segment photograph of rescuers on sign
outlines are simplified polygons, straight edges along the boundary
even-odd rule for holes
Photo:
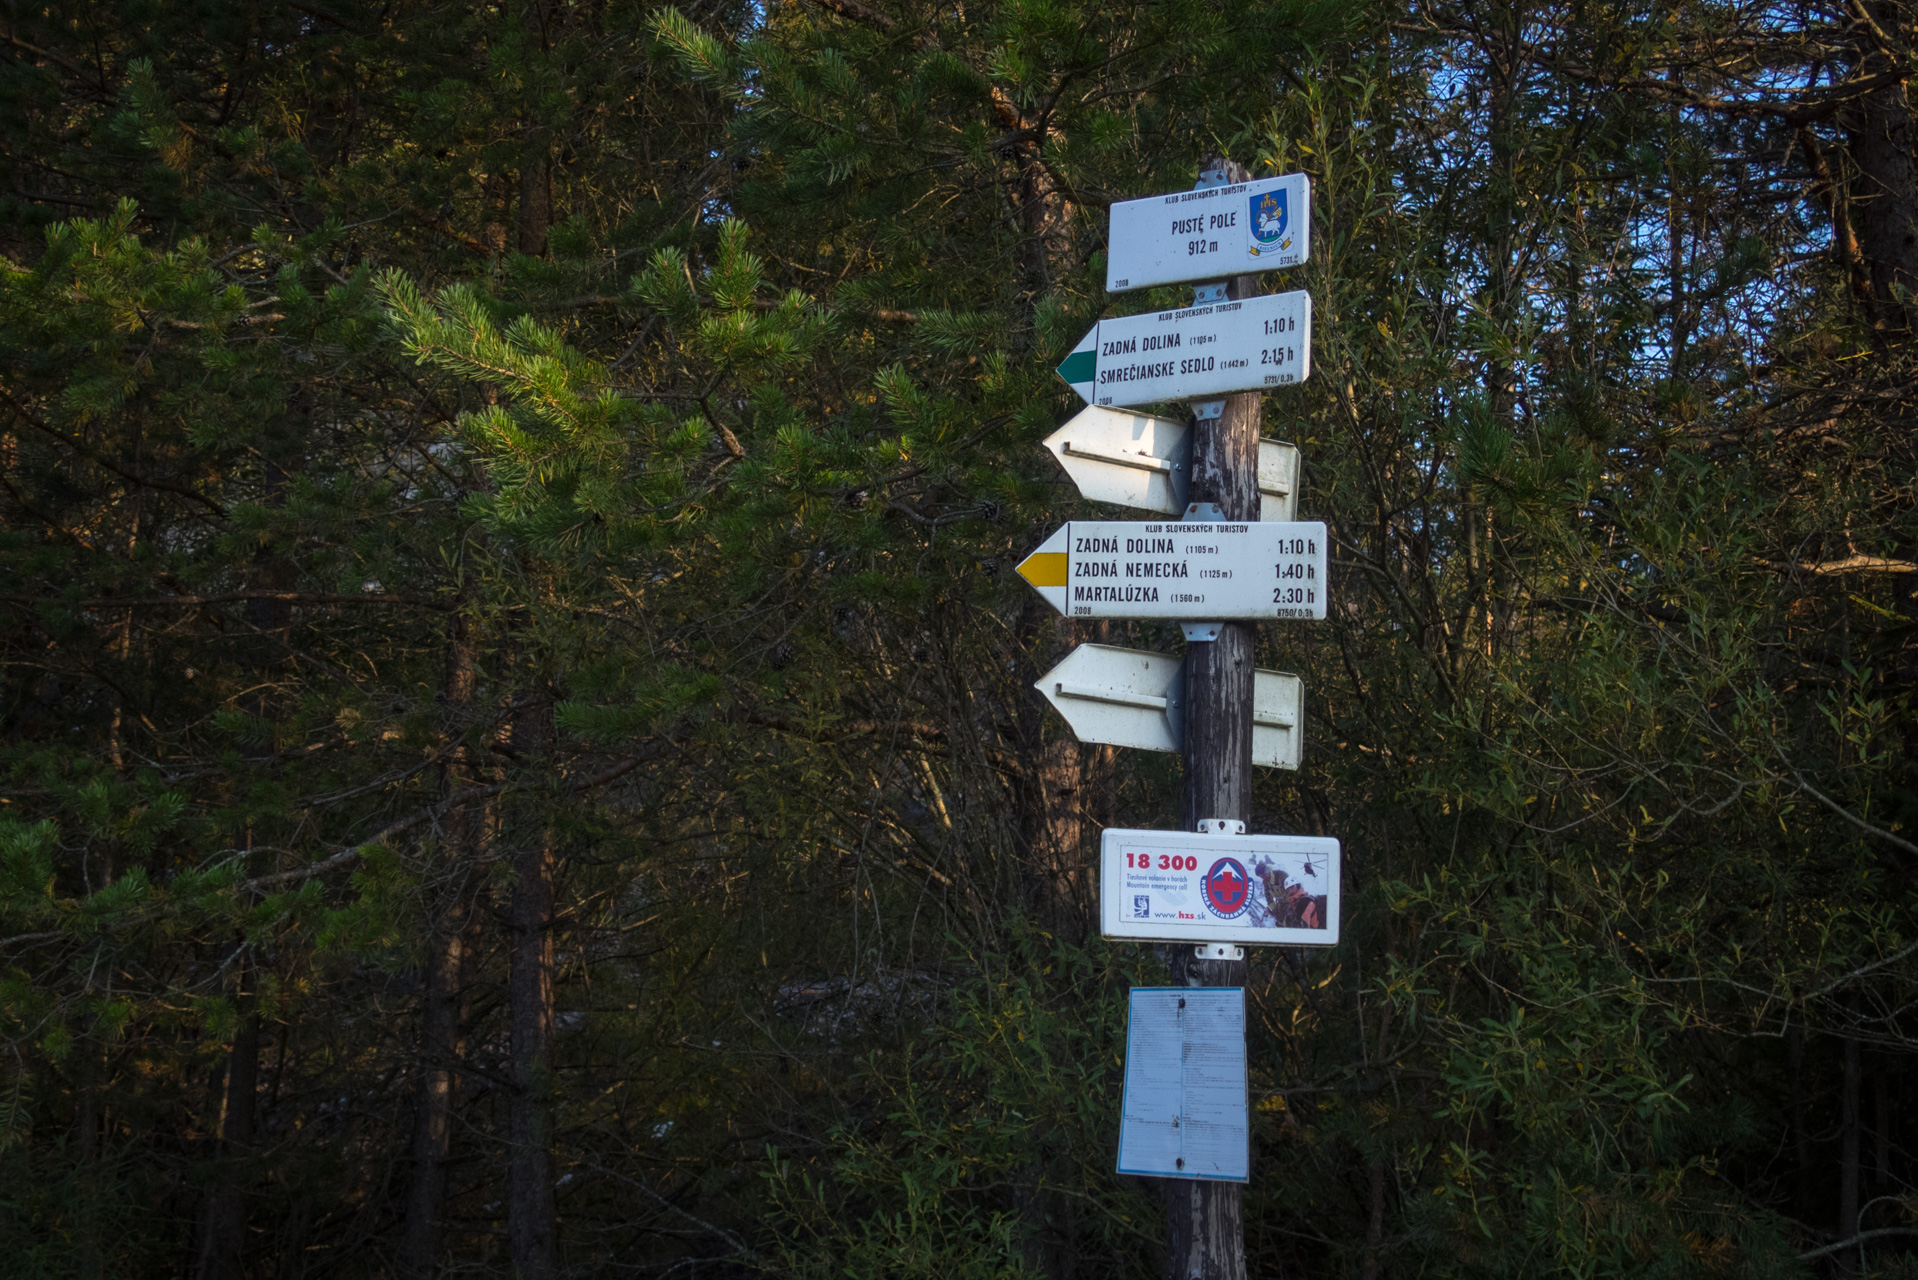
[[[1327,900],[1321,875],[1325,861],[1308,857],[1289,858],[1260,855],[1251,860],[1252,902],[1247,914],[1247,923],[1256,927],[1324,929],[1327,921]]]

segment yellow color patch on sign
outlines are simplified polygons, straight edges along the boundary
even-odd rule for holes
[[[1060,552],[1034,552],[1017,566],[1017,571],[1035,588],[1062,587],[1068,583],[1068,554]]]

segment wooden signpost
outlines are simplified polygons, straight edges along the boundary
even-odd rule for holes
[[[1190,645],[1185,666],[1184,733],[1186,777],[1183,809],[1185,830],[1196,830],[1202,819],[1250,822],[1252,778],[1254,623],[1227,621],[1212,641]],[[1163,1183],[1167,1208],[1167,1280],[1246,1280],[1241,1186],[1229,1182],[1167,1180]],[[1259,505],[1256,480],[1261,396],[1257,390],[1228,395],[1218,417],[1194,418],[1190,502],[1212,503],[1226,520],[1254,521]],[[1248,975],[1243,955],[1201,960],[1191,946],[1168,947],[1173,984],[1194,987],[1244,987]],[[1243,167],[1220,160],[1200,179],[1205,185],[1230,186],[1247,177]],[[1254,297],[1258,277],[1243,274],[1227,282],[1228,300]]]
[[[1214,159],[1194,190],[1114,204],[1108,240],[1108,291],[1200,280],[1191,306],[1099,321],[1057,369],[1090,406],[1045,442],[1087,497],[1182,518],[1155,522],[1070,522],[1019,566],[1022,575],[1067,617],[1176,619],[1190,642],[1184,657],[1083,644],[1037,684],[1082,740],[1184,754],[1183,832],[1106,831],[1102,862],[1102,924],[1108,936],[1165,941],[1173,988],[1133,992],[1118,1169],[1161,1179],[1167,1207],[1166,1280],[1246,1280],[1240,1186],[1250,1171],[1243,1016],[1244,944],[1333,945],[1338,939],[1338,842],[1324,837],[1247,836],[1253,765],[1298,768],[1303,744],[1303,686],[1296,676],[1254,670],[1254,627],[1259,619],[1326,617],[1326,526],[1297,518],[1298,451],[1259,438],[1262,391],[1303,381],[1311,371],[1311,298],[1303,292],[1258,296],[1256,272],[1306,261],[1310,245],[1309,185],[1302,174],[1251,182],[1241,165]],[[1123,407],[1195,399],[1190,425]]]

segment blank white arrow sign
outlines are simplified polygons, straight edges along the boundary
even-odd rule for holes
[[[1186,510],[1190,455],[1189,428],[1182,422],[1143,413],[1095,407],[1085,409],[1043,441],[1086,499],[1169,515],[1182,515]],[[1295,445],[1273,440],[1261,440],[1257,470],[1262,522],[1295,521],[1301,456]]]
[[[1183,659],[1170,655],[1091,644],[1079,646],[1034,685],[1066,720],[1079,741],[1177,753],[1182,751]],[[1254,682],[1253,763],[1268,767],[1297,769],[1303,757],[1303,682],[1295,675],[1258,669]]]

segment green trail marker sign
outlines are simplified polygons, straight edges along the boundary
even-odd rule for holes
[[[1307,292],[1299,291],[1231,301],[1213,301],[1181,309],[1101,320],[1057,367],[1058,374],[1088,403],[1104,407],[1196,399],[1303,382],[1310,372],[1311,299]]]

